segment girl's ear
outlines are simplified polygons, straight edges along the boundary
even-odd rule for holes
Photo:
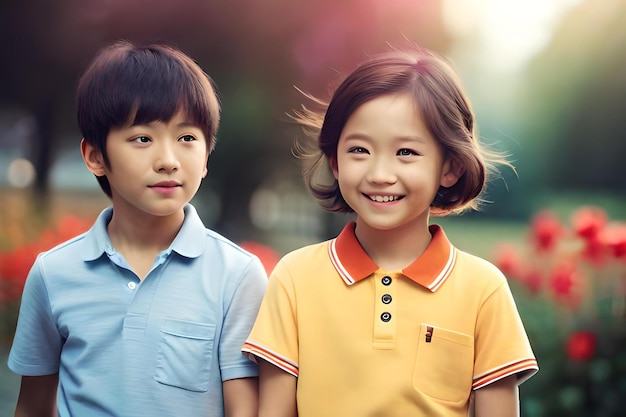
[[[338,169],[337,156],[335,155],[330,157],[329,158],[329,164],[332,171],[333,175],[335,179],[338,179]]]
[[[105,176],[105,166],[102,154],[98,151],[89,143],[83,138],[81,141],[81,153],[86,166],[90,172],[97,176]]]
[[[454,186],[462,175],[465,173],[465,169],[456,159],[452,158],[447,158],[444,163],[441,175],[440,181],[440,185],[447,188]]]

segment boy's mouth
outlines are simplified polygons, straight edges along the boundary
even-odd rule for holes
[[[152,188],[170,188],[177,187],[181,185],[179,182],[175,181],[162,181],[160,182],[159,182],[150,186]]]

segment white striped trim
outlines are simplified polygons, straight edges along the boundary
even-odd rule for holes
[[[476,390],[484,387],[492,383],[512,375],[518,375],[518,385],[522,383],[538,371],[538,367],[536,359],[532,358],[511,362],[493,370],[484,373],[473,378],[473,384],[472,389]]]
[[[242,346],[242,351],[252,354],[276,366],[286,372],[298,378],[298,364],[275,352],[253,342],[248,341]]]
[[[451,273],[453,269],[455,263],[457,252],[456,248],[450,245],[450,252],[448,260],[446,264],[440,273],[437,277],[428,287],[433,293],[442,285],[445,280]]]
[[[351,285],[355,283],[355,281],[348,272],[341,262],[336,250],[336,238],[330,241],[328,247],[330,259],[338,273],[347,285]]]

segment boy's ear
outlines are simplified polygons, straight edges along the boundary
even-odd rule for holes
[[[447,188],[454,186],[462,175],[465,173],[465,170],[457,160],[453,158],[447,158],[444,163],[441,175],[440,181],[440,185]]]
[[[81,141],[81,153],[84,161],[86,165],[90,172],[97,176],[105,176],[105,166],[102,154],[98,151],[90,144],[83,138]]]
[[[329,157],[329,164],[332,172],[335,179],[338,179],[338,166],[337,159],[336,155],[334,156]]]
[[[203,180],[207,175],[208,173],[208,167],[209,153],[208,150],[205,159],[204,167],[202,175]]]

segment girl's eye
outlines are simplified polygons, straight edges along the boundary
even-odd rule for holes
[[[186,142],[191,142],[196,140],[196,138],[194,136],[190,135],[185,135],[181,137],[180,136],[179,141]]]
[[[146,143],[148,143],[152,140],[149,137],[145,136],[140,136],[135,138],[131,141],[144,144]]]
[[[417,152],[414,151],[410,149],[404,148],[402,149],[400,149],[397,153],[397,155],[402,156],[408,156],[417,155]]]
[[[348,148],[348,153],[366,154],[368,153],[367,149],[366,149],[362,147],[353,147],[349,149]]]

